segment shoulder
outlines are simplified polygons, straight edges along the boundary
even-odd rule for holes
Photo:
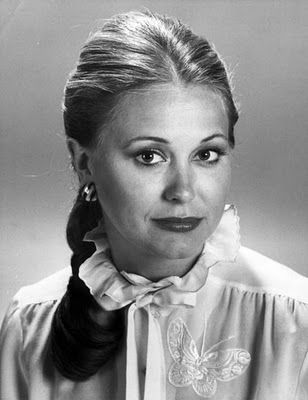
[[[21,368],[25,370],[31,367],[32,363],[41,359],[48,340],[54,314],[60,300],[66,291],[66,287],[71,273],[70,268],[65,268],[34,284],[27,286],[21,288],[13,298],[3,320],[0,332],[0,357],[6,364],[9,367],[22,360]],[[16,358],[18,353],[18,361]]]
[[[308,278],[298,273],[289,267],[282,264],[254,250],[241,246],[237,257],[234,263],[225,263],[217,264],[211,272],[211,277],[226,281],[230,285],[234,285],[247,291],[260,292],[288,297],[301,302],[308,304]]]
[[[44,331],[46,339],[48,335],[48,330],[54,313],[58,303],[66,292],[66,288],[71,272],[70,268],[65,268],[34,284],[22,287],[16,294],[11,301],[3,320],[0,335],[0,343],[10,341],[12,337],[18,336],[20,340],[24,341],[29,339],[34,340],[42,340]],[[40,335],[37,334],[40,330]]]
[[[67,286],[69,278],[71,275],[71,269],[67,267],[33,284],[26,286],[22,287],[16,294],[13,299],[13,302],[17,308],[22,308],[30,305],[49,302],[52,301],[56,301],[62,298],[66,291]]]

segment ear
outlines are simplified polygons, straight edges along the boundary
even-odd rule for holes
[[[75,139],[71,138],[67,138],[67,145],[72,161],[72,165],[78,176],[81,184],[82,185],[92,180],[92,173],[90,159],[90,151],[84,147],[79,144]]]

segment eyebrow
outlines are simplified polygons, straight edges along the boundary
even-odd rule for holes
[[[149,141],[153,141],[161,143],[169,144],[171,143],[167,140],[163,138],[155,136],[139,136],[127,141],[129,142],[125,144],[125,148],[129,146],[133,143],[139,141],[145,141],[145,140]],[[225,141],[229,141],[228,140],[225,135],[224,135],[220,133],[215,133],[203,139],[202,139],[200,143],[204,143],[209,141],[215,138],[221,138],[225,140]]]

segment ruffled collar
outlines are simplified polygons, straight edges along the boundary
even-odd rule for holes
[[[108,239],[104,231],[102,222],[94,229],[85,235],[84,240],[95,242],[97,251],[80,266],[79,276],[89,288],[91,293],[102,307],[107,310],[118,309],[135,302],[138,309],[152,303],[158,306],[176,305],[183,304],[194,307],[196,299],[196,294],[205,284],[209,268],[222,261],[230,262],[235,261],[240,246],[239,219],[235,206],[227,205],[219,224],[214,232],[205,243],[202,251],[196,262],[189,272],[182,277],[172,276],[153,282],[143,276],[123,271],[118,271],[112,261],[110,256]]]

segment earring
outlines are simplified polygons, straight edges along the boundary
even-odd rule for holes
[[[89,184],[86,184],[84,188],[83,187],[82,195],[83,199],[87,202],[93,202],[97,200],[97,195],[94,183],[93,182]]]

